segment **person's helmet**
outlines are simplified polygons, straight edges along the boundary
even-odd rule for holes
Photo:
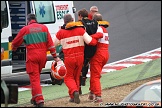
[[[62,80],[65,76],[67,72],[67,70],[63,62],[64,61],[59,61],[57,62],[53,61],[51,65],[51,76],[56,79],[58,80]]]

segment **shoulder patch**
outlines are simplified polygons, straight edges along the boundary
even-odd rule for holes
[[[78,22],[70,22],[66,24],[65,29],[68,29],[76,27],[84,27],[84,26],[81,21],[76,21]]]
[[[98,24],[101,26],[109,27],[110,25],[111,24],[107,21],[98,21]]]

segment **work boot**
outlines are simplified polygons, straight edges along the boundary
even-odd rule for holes
[[[95,103],[102,103],[103,102],[101,96],[96,96],[94,100],[92,101]]]
[[[74,98],[70,98],[69,101],[70,102],[74,102]]]
[[[93,100],[97,97],[94,96],[96,95],[94,94],[91,92],[90,91],[88,98],[89,100]]]
[[[74,102],[78,104],[80,103],[79,94],[78,90],[77,92],[76,90],[74,93]]]
[[[42,102],[38,104],[37,103],[36,107],[44,107],[44,103]]]
[[[30,102],[31,104],[36,105],[37,105],[36,101],[31,99]]]
[[[83,86],[87,85],[86,84],[86,77],[82,77],[81,84]]]
[[[42,103],[37,104],[36,101],[31,99],[30,102],[30,103],[34,105],[34,107],[43,107],[44,105],[44,103],[40,102]]]

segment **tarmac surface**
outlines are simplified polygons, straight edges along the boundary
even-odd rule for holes
[[[83,8],[87,8],[88,12],[91,6],[96,5],[99,9],[99,11],[102,15],[104,20],[105,20],[109,21],[110,25],[107,29],[109,31],[110,47],[109,46],[110,58],[108,62],[109,63],[110,63],[130,57],[161,47],[161,1],[74,1],[74,7],[75,5],[77,11]],[[75,19],[78,20],[77,13]]]

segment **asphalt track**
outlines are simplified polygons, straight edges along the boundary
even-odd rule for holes
[[[98,6],[99,10],[99,12],[103,15],[103,19],[109,21],[111,26],[107,29],[109,32],[110,45],[109,49],[110,53],[110,58],[108,62],[109,63],[110,63],[127,58],[133,56],[161,47],[161,1],[74,1],[74,5],[76,8],[78,12],[79,9],[86,8],[88,11],[90,7],[94,5]],[[76,15],[76,20],[78,19],[77,16],[77,12]]]

